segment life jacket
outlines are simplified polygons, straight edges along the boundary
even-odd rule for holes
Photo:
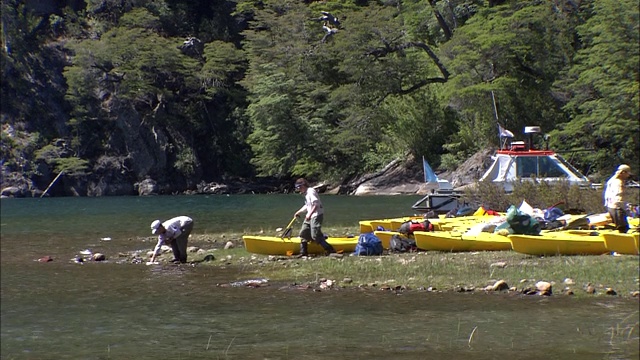
[[[433,231],[433,225],[427,220],[425,220],[420,222],[413,220],[412,221],[408,221],[402,224],[399,229],[398,232],[407,236],[412,234],[416,231]]]

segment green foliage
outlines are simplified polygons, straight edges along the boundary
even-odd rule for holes
[[[55,167],[55,171],[59,173],[62,172],[69,176],[83,176],[88,174],[87,170],[88,170],[90,166],[88,160],[83,159],[76,157],[70,157],[66,158],[61,158],[53,160]]]
[[[2,160],[2,165],[11,171],[19,171],[23,173],[29,173],[33,167],[32,160],[41,138],[39,133],[31,133],[8,126],[3,126],[0,136],[0,157]]]
[[[244,53],[236,48],[233,44],[220,41],[214,41],[205,45],[203,56],[206,60],[200,72],[198,72],[198,76],[209,96],[214,96],[220,92],[228,92],[232,87],[235,81],[240,78],[246,67]]]
[[[578,187],[567,182],[558,182],[552,183],[523,180],[514,184],[512,193],[506,194],[502,185],[486,181],[477,183],[475,187],[468,188],[462,198],[472,204],[476,204],[499,211],[505,211],[512,205],[519,207],[525,201],[534,208],[546,209],[554,205],[566,211],[589,213],[604,213],[602,202],[602,190]]]
[[[555,150],[592,149],[576,155],[579,169],[593,168],[601,177],[619,163],[639,163],[639,10],[632,0],[584,0],[579,8],[557,2],[410,1],[400,2],[334,1],[327,2],[186,0],[87,1],[85,8],[58,7],[50,14],[34,13],[27,3],[9,0],[2,2],[2,74],[3,124],[25,124],[26,131],[38,131],[45,144],[56,138],[65,138],[79,161],[63,165],[82,173],[84,160],[90,165],[102,155],[133,156],[126,142],[144,133],[163,133],[167,138],[166,157],[170,163],[158,172],[196,181],[227,175],[303,176],[341,181],[379,169],[394,159],[426,157],[432,165],[452,170],[478,150],[498,144],[496,120],[519,136],[524,126],[538,125],[551,134],[551,145]],[[3,136],[3,163],[28,168],[19,157],[34,157],[33,150]],[[329,11],[342,21],[329,36],[323,28],[320,11]],[[204,46],[191,53],[180,51],[185,38],[201,39]],[[45,147],[37,155],[47,159],[68,158]]]
[[[88,175],[87,171],[90,167],[89,160],[78,158],[79,157],[68,156],[67,150],[61,147],[50,144],[48,144],[39,149],[35,153],[36,160],[40,160],[45,162],[53,167],[55,172],[59,173],[62,172],[70,176],[79,176]]]
[[[57,159],[61,157],[62,152],[62,148],[49,144],[41,148],[35,152],[36,160],[42,160],[48,163],[52,163]]]
[[[193,176],[196,172],[198,162],[196,157],[191,148],[184,148],[177,154],[175,163],[174,163],[173,167],[181,173],[189,176]]]
[[[424,157],[434,166],[439,166],[439,156],[443,154],[443,147],[448,136],[455,132],[455,119],[449,110],[442,107],[436,96],[425,91],[421,91],[410,95],[388,98],[385,104],[386,115],[396,120],[392,123],[387,125],[387,131],[392,134],[391,139],[397,144],[404,145],[404,152],[409,152],[416,158]]]
[[[509,2],[505,5],[483,9],[458,30],[452,40],[442,46],[442,52],[448,60],[447,65],[453,74],[446,88],[454,108],[460,113],[461,119],[459,123],[461,134],[452,140],[461,148],[473,152],[488,145],[498,145],[496,118],[505,126],[516,134],[527,125],[537,125],[545,129],[554,127],[556,123],[563,121],[558,102],[554,100],[551,88],[555,76],[567,62],[568,44],[572,34],[566,31],[566,14],[562,14],[549,3],[544,2],[536,3]],[[465,142],[469,133],[474,134],[474,143]],[[497,113],[494,108],[491,92],[495,93]]]
[[[565,147],[594,149],[594,153],[582,153],[578,155],[581,164],[592,164],[601,169],[610,170],[620,163],[638,164],[640,160],[638,149],[640,145],[640,125],[638,121],[640,113],[640,90],[639,86],[640,74],[640,17],[637,2],[628,0],[619,1],[606,0],[602,1],[588,1],[584,5],[591,15],[584,24],[576,28],[583,43],[583,48],[579,50],[575,58],[575,64],[569,69],[566,82],[567,89],[573,95],[565,107],[571,116],[571,122],[558,127],[556,131],[552,133],[555,144],[564,144]]]

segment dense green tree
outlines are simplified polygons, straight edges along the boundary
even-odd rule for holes
[[[176,46],[177,41],[158,36],[154,30],[160,25],[157,18],[144,9],[135,9],[122,16],[119,26],[109,30],[96,40],[88,39],[69,46],[75,51],[74,65],[64,70],[68,85],[67,98],[74,107],[74,117],[70,124],[76,136],[74,145],[80,155],[91,157],[102,150],[104,139],[109,139],[109,134],[113,129],[112,118],[109,114],[111,103],[124,103],[136,108],[151,125],[174,121],[180,121],[180,117],[164,116],[155,116],[165,112],[158,112],[167,105],[173,103],[176,96],[184,97],[198,89],[199,85],[194,76],[198,63],[180,53]]]
[[[537,125],[548,131],[554,128],[556,124],[566,121],[560,108],[562,104],[551,90],[554,81],[561,70],[569,61],[572,54],[571,42],[572,34],[567,27],[572,23],[566,19],[572,15],[558,8],[551,2],[508,2],[503,5],[482,9],[462,27],[458,29],[451,41],[443,45],[441,51],[453,75],[447,85],[451,105],[461,114],[460,133],[449,141],[448,147],[459,160],[466,159],[470,154],[487,145],[497,145],[498,141],[496,119],[517,134],[527,125]]]
[[[423,91],[429,84],[446,82],[448,73],[427,44],[406,35],[403,16],[396,8],[374,5],[358,8],[331,8],[332,13],[345,20],[328,35],[322,33],[321,24],[303,7],[296,8],[287,3],[274,6],[256,10],[256,22],[246,34],[245,46],[253,63],[244,82],[253,94],[249,112],[255,126],[253,135],[249,138],[255,153],[254,163],[263,171],[278,173],[291,168],[294,174],[320,174],[341,178],[376,169],[395,157],[425,152],[426,147],[416,137],[407,142],[408,129],[413,127],[413,134],[424,134],[426,128],[439,128],[434,124],[443,122],[444,116],[418,119],[413,116],[404,116],[394,109],[395,104],[402,106],[402,97]],[[442,107],[433,98],[413,114],[442,113]],[[396,131],[393,123],[405,121],[404,131]],[[434,141],[433,145],[436,149],[443,142]],[[266,106],[278,106],[278,111]],[[280,86],[286,78],[286,86]]]
[[[640,156],[638,150],[640,146],[639,98],[640,68],[640,14],[637,1],[625,0],[600,0],[598,1],[585,1],[583,11],[588,17],[585,23],[577,27],[582,46],[578,52],[565,80],[558,84],[570,92],[570,99],[565,108],[571,116],[571,121],[560,125],[554,135],[555,142],[576,149],[586,148],[594,151],[578,153],[579,161],[585,166],[590,165],[608,172],[620,163],[640,164]]]
[[[53,41],[51,30],[52,25],[48,13],[37,13],[20,1],[10,0],[3,0],[1,5],[2,13],[2,50],[0,59],[2,67],[1,88],[3,123],[7,122],[22,127],[29,131],[44,133],[46,137],[60,130],[60,121],[55,118],[63,115],[67,110],[62,99],[64,92],[64,82],[60,72],[65,64],[64,55],[61,49],[61,44]]]
[[[283,177],[294,175],[321,179],[346,180],[383,167],[394,159],[426,157],[433,165],[453,169],[477,150],[498,143],[496,120],[519,136],[523,126],[538,125],[551,134],[552,146],[560,150],[591,149],[577,157],[579,168],[607,171],[620,162],[638,163],[639,49],[638,6],[629,0],[539,1],[419,0],[387,1],[187,0],[99,0],[51,2],[26,2],[7,0],[2,2],[2,169],[21,169],[28,177],[36,173],[35,164],[50,164],[50,171],[67,170],[81,176],[137,154],[124,147],[132,130],[148,134],[151,147],[166,141],[159,151],[166,155],[166,168],[153,168],[153,177],[190,184],[223,177],[260,175]],[[331,12],[340,22],[323,20],[324,11]],[[69,147],[59,147],[58,138],[66,139]]]

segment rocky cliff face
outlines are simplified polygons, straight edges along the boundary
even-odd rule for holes
[[[414,159],[408,159],[404,161],[397,160],[391,163],[379,172],[365,175],[345,186],[333,189],[332,192],[356,195],[393,195],[406,194],[425,195],[438,187],[424,183],[424,173],[421,165]],[[491,164],[492,149],[485,149],[472,156],[453,172],[438,173],[439,178],[449,181],[454,188],[460,187],[477,182]]]
[[[134,128],[126,127],[129,132],[124,138],[126,147],[130,152],[127,157],[103,157],[99,159],[91,174],[86,176],[62,178],[54,196],[154,195],[179,193],[192,194],[286,193],[291,191],[292,179],[263,179],[255,181],[232,179],[224,183],[200,181],[191,189],[186,182],[179,184],[161,183],[154,178],[153,173],[162,179],[161,172],[153,169],[166,167],[167,156],[163,149],[167,146],[166,135],[156,130],[141,130],[141,125],[136,133]],[[424,183],[423,168],[413,159],[394,161],[378,172],[364,175],[345,185],[319,184],[320,191],[328,193],[355,195],[425,195],[433,189]],[[438,174],[439,178],[448,180],[455,188],[476,182],[490,165],[492,150],[486,149],[471,157],[454,172]],[[41,196],[44,190],[20,172],[12,172],[3,167],[2,188],[2,197],[22,197]]]

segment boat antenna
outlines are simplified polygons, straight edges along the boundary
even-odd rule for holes
[[[494,91],[492,90],[491,92],[492,98],[494,109],[494,113],[496,121],[499,122],[499,118],[498,115],[496,102],[495,97]]]
[[[496,101],[494,92],[492,89],[491,94],[493,103],[494,111],[494,115],[499,128],[500,138],[500,150],[503,150],[506,146],[508,135],[503,137],[503,129],[500,123],[498,114]]]

